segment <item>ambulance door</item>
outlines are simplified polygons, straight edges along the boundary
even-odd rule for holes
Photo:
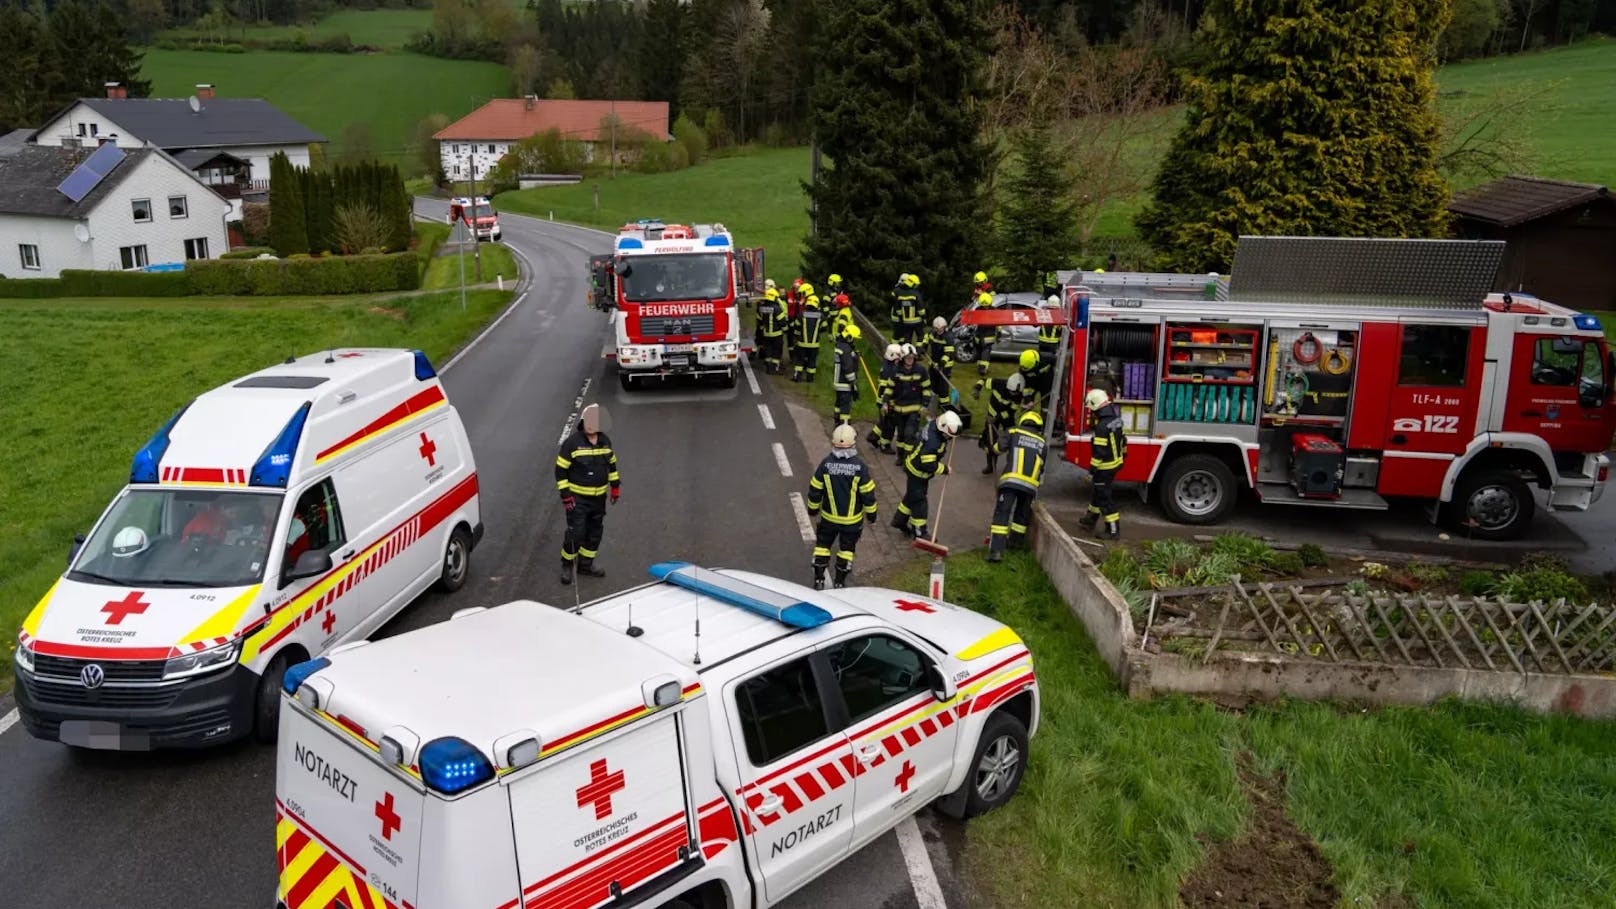
[[[768,901],[777,902],[849,853],[852,841],[855,762],[843,722],[831,705],[839,698],[823,684],[832,678],[824,654],[798,653],[725,687],[740,779],[743,828]]]
[[[1451,462],[1466,449],[1478,430],[1478,401],[1484,363],[1485,328],[1480,325],[1401,322],[1396,374],[1387,402],[1387,428],[1383,462],[1376,491],[1383,495],[1433,497],[1438,493]]]
[[[1552,450],[1583,453],[1604,451],[1611,441],[1605,408],[1607,384],[1612,377],[1605,375],[1606,359],[1598,340],[1574,337],[1523,334],[1516,336],[1502,429],[1507,432],[1518,432],[1542,437]]]
[[[345,567],[357,551],[348,538],[343,509],[332,477],[328,476],[307,483],[287,496],[291,511],[282,518],[283,533],[276,604],[295,602],[306,593],[315,599],[295,605],[297,609],[315,608],[299,628],[299,637],[307,641],[311,652],[318,653],[330,646],[338,634],[343,607],[352,607],[353,599],[340,603],[347,594]]]

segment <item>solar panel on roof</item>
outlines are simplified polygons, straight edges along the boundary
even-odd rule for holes
[[[124,159],[126,153],[112,142],[99,147],[82,166],[103,177],[109,173]]]
[[[109,143],[97,149],[85,162],[80,165],[58,186],[58,190],[75,203],[79,202],[93,190],[125,157],[125,153],[114,144]]]

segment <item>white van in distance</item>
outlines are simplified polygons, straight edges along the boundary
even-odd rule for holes
[[[135,456],[129,481],[69,558],[69,567],[22,624],[15,658],[16,698],[23,725],[35,736],[80,747],[133,750],[210,745],[252,734],[271,742],[277,730],[281,676],[287,667],[373,632],[436,581],[445,590],[457,590],[468,578],[470,553],[482,534],[476,468],[465,430],[427,357],[417,350],[341,349],[289,360],[207,392],[176,412]]]

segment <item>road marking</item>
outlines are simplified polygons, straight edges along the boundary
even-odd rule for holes
[[[947,909],[947,904],[914,817],[910,815],[903,820],[896,829],[898,841],[917,900],[919,909]]]
[[[451,358],[439,372],[445,373],[457,363],[523,303],[527,296],[527,292],[523,291],[513,302],[510,306],[471,341]]]
[[[740,358],[740,360],[748,385],[752,394],[757,395],[761,394],[759,385],[754,373],[750,364],[749,358],[743,354]]]
[[[805,543],[814,543],[816,538],[802,495],[798,492],[791,492],[789,496],[802,538]]]
[[[776,427],[771,413],[767,405],[761,403],[757,405],[762,421],[767,429],[773,431]]]
[[[776,461],[782,476],[788,478],[792,477],[793,473],[782,444],[779,442],[773,442],[772,447]]]
[[[19,715],[18,710],[14,708],[0,718],[0,736],[19,721]]]
[[[582,385],[578,394],[573,403],[572,409],[562,428],[557,444],[563,444],[576,425],[579,415],[583,406],[583,402],[592,382],[592,378],[586,378]]]

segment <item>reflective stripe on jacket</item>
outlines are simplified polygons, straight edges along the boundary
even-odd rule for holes
[[[1093,433],[1089,470],[1113,470],[1121,467],[1125,459],[1127,442],[1124,431],[1124,424],[1118,407],[1113,403],[1109,403],[1093,413],[1092,419]]]
[[[873,478],[867,465],[859,457],[838,458],[832,453],[821,461],[811,478],[807,506],[809,513],[832,523],[842,525],[857,525],[861,520],[875,520],[877,508]]]
[[[1006,471],[1000,476],[999,487],[1008,486],[1036,493],[1041,483],[1046,455],[1046,443],[1042,437],[1018,426],[1003,434],[998,444],[998,451],[1009,454]]]
[[[597,433],[595,442],[591,443],[583,430],[577,429],[561,445],[555,464],[555,475],[558,489],[562,495],[599,496],[620,485],[616,453],[609,438],[605,433]]]

